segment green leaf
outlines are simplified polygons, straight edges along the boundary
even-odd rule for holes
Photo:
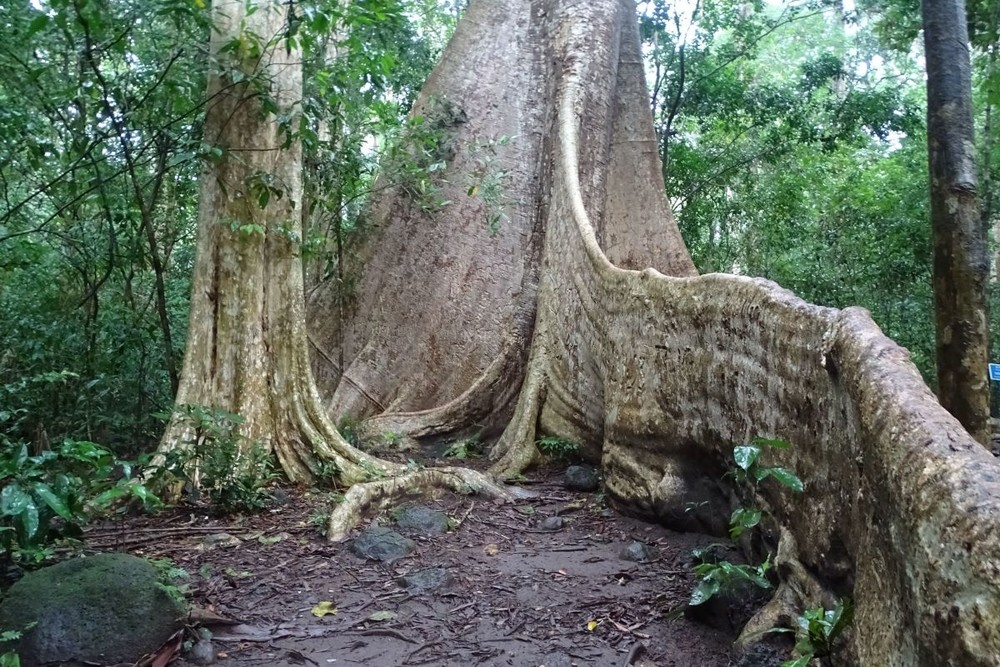
[[[39,497],[58,515],[63,518],[70,521],[74,520],[74,515],[62,498],[60,498],[47,484],[39,483],[35,485],[34,492]]]
[[[750,469],[756,461],[760,455],[761,449],[754,445],[742,445],[734,448],[733,455],[737,466],[741,469],[745,471]]]
[[[803,481],[796,475],[787,469],[780,467],[768,468],[770,475],[776,479],[782,485],[798,493],[802,493],[804,489]]]
[[[730,529],[730,537],[735,540],[746,530],[755,527],[760,523],[762,516],[762,511],[750,508],[738,508],[731,514]]]
[[[765,447],[769,447],[777,449],[789,449],[791,446],[789,442],[780,438],[773,438],[757,437],[753,439],[752,444],[762,448]]]
[[[38,532],[39,524],[39,515],[37,507],[33,502],[26,507],[19,516],[25,538],[30,541]]]
[[[812,654],[807,654],[795,659],[787,661],[782,663],[781,667],[808,667],[809,663],[812,659]]]
[[[695,606],[702,604],[711,598],[720,591],[721,582],[713,577],[701,579],[692,592],[689,604]]]
[[[33,500],[30,495],[24,492],[17,483],[6,485],[0,493],[0,516],[19,516],[28,507],[33,505]]]
[[[29,38],[35,35],[46,27],[50,21],[50,17],[46,14],[42,14],[33,19],[30,24],[26,36]]]

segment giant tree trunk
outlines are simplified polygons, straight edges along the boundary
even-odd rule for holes
[[[515,495],[474,470],[445,468],[409,471],[404,466],[375,458],[349,445],[336,430],[320,402],[309,364],[305,327],[302,263],[297,249],[301,235],[302,158],[300,145],[287,131],[297,128],[296,107],[301,97],[301,53],[285,41],[287,4],[264,3],[248,14],[244,1],[224,1],[214,4],[215,22],[210,48],[217,65],[210,74],[205,134],[208,145],[222,149],[222,156],[207,167],[200,192],[197,252],[193,282],[188,342],[176,405],[208,406],[242,416],[241,434],[244,445],[261,445],[274,452],[291,482],[305,481],[331,470],[342,484],[354,485],[330,521],[330,533],[343,534],[357,519],[362,508],[380,506],[402,492],[440,487],[510,498]],[[192,445],[191,426],[180,411],[169,425],[159,447],[161,454]],[[277,110],[290,120],[283,126],[278,122]]]
[[[985,446],[990,443],[988,378],[985,370],[989,358],[987,303],[987,282],[989,271],[987,228],[981,221],[976,184],[969,43],[964,0],[923,0],[923,10],[928,106],[927,112],[931,214],[934,248],[933,278],[935,303],[937,370],[941,403]]]
[[[735,500],[723,477],[733,445],[760,434],[787,438],[794,447],[778,457],[806,480],[807,492],[799,498],[765,487],[762,500],[777,523],[778,594],[751,626],[757,630],[838,596],[851,596],[858,610],[850,650],[861,665],[993,666],[1000,651],[1000,467],[932,396],[904,351],[887,339],[860,308],[840,311],[808,305],[769,281],[719,275],[695,277],[665,203],[644,91],[633,2],[626,0],[483,0],[472,5],[417,108],[428,112],[437,97],[462,107],[452,115],[454,150],[445,179],[455,203],[434,220],[426,219],[399,188],[377,202],[356,285],[356,312],[343,322],[330,322],[330,292],[310,304],[320,370],[340,345],[348,368],[322,371],[334,412],[368,416],[371,429],[428,438],[479,425],[507,424],[495,450],[497,476],[515,473],[536,459],[536,429],[580,440],[585,455],[602,464],[608,495],[619,508],[659,519],[671,526],[722,532]],[[502,160],[513,171],[507,188],[509,224],[495,240],[486,230],[481,202],[465,196],[470,159],[463,147],[500,134],[515,136]]]

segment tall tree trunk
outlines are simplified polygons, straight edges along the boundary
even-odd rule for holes
[[[923,20],[927,69],[928,137],[931,213],[934,251],[933,278],[935,305],[938,395],[943,406],[956,417],[979,442],[989,445],[989,394],[986,367],[988,360],[987,282],[989,269],[986,227],[982,224],[976,191],[969,43],[964,0],[923,0]]]
[[[294,120],[283,127],[274,113],[265,112],[265,100],[293,117],[301,97],[302,71],[301,52],[281,39],[286,33],[286,3],[266,2],[250,13],[242,0],[215,2],[211,52],[216,65],[209,77],[205,142],[224,151],[221,158],[207,165],[201,184],[196,263],[193,280],[188,340],[176,404],[210,406],[238,414],[244,419],[241,436],[274,451],[291,480],[308,479],[317,469],[317,457],[332,460],[347,481],[368,478],[361,466],[390,473],[396,469],[351,448],[338,434],[322,408],[309,370],[306,346],[302,267],[297,249],[301,234],[302,160],[300,143],[288,134],[298,126]],[[161,442],[161,452],[189,445],[189,425],[176,415]]]

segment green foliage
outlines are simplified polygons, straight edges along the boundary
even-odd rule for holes
[[[674,5],[657,0],[649,4],[641,23],[653,79],[653,104],[667,190],[685,241],[700,272],[728,272],[770,278],[810,302],[841,308],[858,304],[868,309],[887,335],[908,348],[916,365],[930,381],[934,376],[934,328],[930,283],[931,261],[924,123],[924,83],[921,63],[911,56],[912,32],[901,51],[882,49],[876,24],[864,11],[846,11],[821,3],[747,4],[728,2]],[[883,23],[898,36],[920,16],[896,0],[870,0],[866,5],[891,6],[896,13]],[[992,80],[983,56],[980,82]]]
[[[387,149],[382,158],[382,170],[386,179],[405,194],[424,214],[431,215],[451,203],[442,196],[443,175],[448,163],[455,155],[457,149],[454,143],[455,128],[466,120],[464,112],[457,104],[443,98],[431,98],[424,113],[411,116],[394,136],[390,136]]]
[[[0,84],[0,312],[6,314],[0,332],[0,388],[64,369],[59,381],[27,383],[9,405],[0,395],[0,410],[23,409],[17,425],[6,424],[11,439],[41,443],[68,439],[100,441],[122,455],[151,449],[158,440],[163,425],[150,415],[171,405],[183,350],[197,225],[198,190],[202,165],[222,158],[224,148],[206,143],[202,130],[208,67],[221,67],[231,83],[253,87],[265,112],[276,112],[267,81],[242,66],[272,38],[245,33],[227,45],[221,60],[205,57],[212,19],[210,3],[149,0],[56,0],[42,4],[23,3],[4,8],[5,45],[0,62],[7,75]],[[380,154],[399,131],[421,85],[456,23],[456,6],[415,0],[362,0],[347,3],[321,0],[295,5],[288,31],[273,38],[303,45],[306,73],[301,115],[279,114],[285,142],[301,140],[306,158],[306,197],[309,219],[299,243],[311,283],[340,269],[353,232],[363,228],[362,212],[372,190]],[[253,202],[266,206],[287,190],[267,174],[255,174],[244,184]],[[248,242],[259,238],[263,228],[242,220],[233,230]],[[350,292],[352,277],[341,275],[345,294]]]
[[[795,632],[796,636],[795,650],[799,657],[783,662],[781,667],[807,667],[813,663],[819,664],[820,659],[834,656],[840,647],[840,639],[854,621],[854,610],[852,602],[848,599],[842,599],[837,601],[833,609],[828,610],[821,606],[807,610],[795,620],[798,628],[794,630],[786,628],[773,628],[767,632]]]
[[[694,569],[698,581],[692,593],[689,604],[695,606],[705,602],[721,591],[732,592],[748,585],[753,585],[766,590],[772,587],[766,576],[771,567],[770,556],[761,565],[736,564],[717,558],[719,544],[713,544],[692,553],[699,562]],[[757,437],[749,444],[736,446],[733,450],[734,467],[725,475],[732,477],[738,484],[749,485],[753,494],[757,485],[770,478],[775,480],[782,486],[796,493],[803,492],[804,486],[800,478],[786,468],[762,465],[760,458],[766,448],[789,449],[789,443],[782,439]],[[758,526],[764,517],[764,512],[756,507],[739,506],[733,512],[730,519],[730,538],[737,541],[745,532]]]
[[[479,434],[457,440],[447,447],[443,453],[443,457],[463,460],[478,457],[482,455],[482,445],[478,435]]]
[[[540,452],[556,459],[564,460],[571,459],[579,454],[580,444],[572,440],[556,436],[545,436],[536,440],[536,445]]]
[[[475,142],[469,145],[467,150],[472,160],[473,166],[469,174],[468,196],[480,198],[486,206],[486,224],[491,237],[500,233],[502,223],[509,220],[506,213],[506,206],[510,203],[505,194],[508,171],[502,166],[501,149],[509,144],[513,137],[501,135],[484,142]]]
[[[24,635],[22,634],[34,627],[37,623],[33,622],[28,624],[19,630],[4,630],[0,631],[0,647],[7,643],[19,640]],[[4,651],[0,656],[0,667],[20,667],[21,664],[19,654],[15,651]]]
[[[755,586],[768,591],[772,587],[767,578],[767,574],[771,567],[770,559],[758,565],[736,564],[726,561],[700,563],[695,566],[694,572],[698,578],[698,582],[692,592],[689,603],[693,607],[704,603],[720,592],[729,593],[737,592],[749,585]]]
[[[273,499],[269,489],[278,476],[269,451],[258,442],[249,442],[239,431],[244,420],[241,416],[216,408],[197,405],[176,406],[173,416],[187,427],[188,436],[182,444],[169,452],[159,472],[162,482],[168,483],[172,480],[182,480],[195,497],[204,492],[214,510],[224,515],[245,512],[254,512],[268,507]]]
[[[349,415],[344,415],[339,421],[337,425],[338,431],[345,440],[354,447],[361,448],[363,444],[360,435],[360,421]]]
[[[769,467],[761,465],[759,459],[764,448],[787,449],[791,446],[784,440],[758,437],[753,440],[751,444],[734,447],[733,455],[736,466],[732,472],[734,479],[739,483],[749,482],[756,485],[770,477],[776,480],[783,486],[800,494],[804,489],[802,481],[793,473],[782,467]]]
[[[57,449],[30,455],[27,443],[14,442],[0,435],[0,544],[2,557],[36,565],[51,555],[50,545],[59,538],[80,538],[85,523],[95,516],[103,515],[120,501],[137,498],[147,507],[158,507],[159,501],[140,480],[133,477],[133,463],[116,460],[109,450],[91,442],[67,440]]]

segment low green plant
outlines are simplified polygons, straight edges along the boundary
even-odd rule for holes
[[[453,458],[461,460],[478,457],[482,455],[482,444],[477,436],[472,436],[454,441],[443,453],[443,457],[448,458]]]
[[[708,550],[699,553],[698,549],[693,553],[699,562],[695,566],[694,571],[698,579],[689,602],[693,606],[703,604],[721,591],[729,591],[750,584],[766,590],[772,587],[766,575],[771,568],[770,556],[760,565],[737,564],[714,558],[707,559]],[[787,449],[790,445],[783,439],[755,438],[751,443],[733,447],[734,468],[725,474],[731,476],[737,483],[750,485],[754,491],[759,484],[770,478],[796,493],[803,492],[804,486],[800,478],[784,467],[762,465],[761,454],[766,448]],[[754,506],[739,506],[731,513],[729,535],[734,540],[740,538],[745,532],[758,526],[764,517],[764,511]]]
[[[799,656],[783,663],[781,667],[807,667],[822,658],[829,658],[837,652],[843,632],[853,623],[854,611],[852,602],[846,598],[838,601],[832,610],[818,607],[806,611],[797,618],[798,629],[774,628],[768,632],[795,632],[797,638],[794,650]]]
[[[35,626],[37,622],[33,622],[28,624],[19,630],[4,630],[0,631],[0,647],[6,644],[17,641],[22,637],[24,632],[26,632]],[[16,651],[10,650],[0,653],[0,667],[20,667],[21,664],[19,655]]]
[[[735,466],[730,473],[737,483],[749,484],[754,488],[768,478],[774,479],[781,485],[797,493],[803,492],[804,486],[800,478],[785,468],[778,466],[763,466],[760,457],[765,448],[787,449],[791,446],[786,440],[757,437],[749,444],[736,446],[733,451]],[[735,540],[739,538],[744,532],[757,526],[763,518],[763,512],[758,508],[740,506],[733,511],[730,521],[730,537]]]
[[[0,435],[0,547],[3,557],[29,565],[40,563],[51,555],[51,544],[60,538],[80,538],[83,526],[91,519],[106,514],[120,501],[137,498],[148,508],[159,507],[160,501],[133,473],[134,463],[117,459],[108,449],[89,441],[66,440],[56,449],[30,455],[27,443],[14,443]]]
[[[308,516],[306,521],[308,525],[312,526],[322,532],[326,530],[329,519],[334,507],[344,502],[345,496],[338,492],[329,492],[318,498],[318,502]]]
[[[180,419],[188,426],[189,435],[182,446],[168,453],[160,471],[167,482],[172,479],[183,481],[197,497],[204,492],[213,508],[222,515],[258,511],[269,506],[273,499],[269,489],[279,475],[274,466],[271,453],[258,443],[249,441],[238,431],[244,420],[241,416],[216,408],[197,405],[182,405],[175,408],[175,418]]]
[[[557,436],[544,436],[536,440],[536,445],[540,452],[555,459],[564,460],[572,458],[579,454],[580,446],[578,442],[565,438]]]
[[[337,425],[338,431],[345,440],[351,445],[357,448],[362,448],[362,441],[360,435],[360,421],[349,415],[344,415],[339,421]]]
[[[716,562],[704,562],[696,565],[694,571],[698,578],[698,582],[692,592],[689,604],[695,606],[702,604],[710,599],[721,591],[736,591],[748,585],[752,585],[768,591],[772,586],[766,575],[772,566],[769,558],[759,565],[735,564],[724,560]]]

